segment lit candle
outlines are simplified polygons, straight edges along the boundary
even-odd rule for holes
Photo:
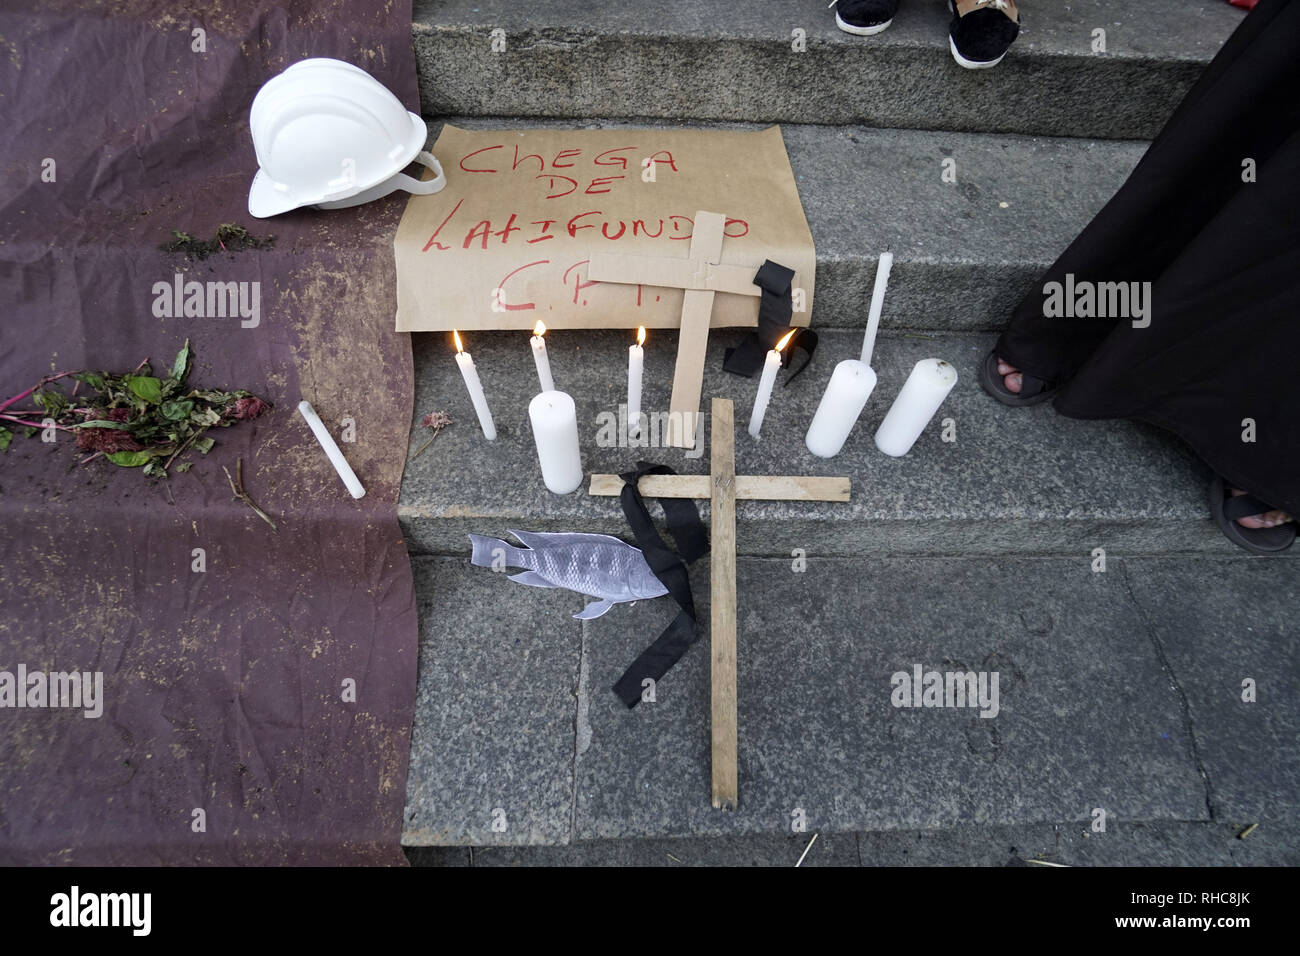
[[[546,328],[545,324],[539,320],[535,325],[533,335],[531,339],[531,346],[542,392],[554,391],[555,388],[551,373],[544,335]]]
[[[839,453],[878,381],[876,374],[865,362],[850,359],[840,362],[835,368],[806,436],[806,446],[814,455],[830,459]]]
[[[493,441],[497,435],[491,413],[476,369],[470,354],[464,351],[457,330],[452,330],[457,351],[456,359],[481,425],[485,438]]]
[[[895,457],[906,455],[956,383],[957,375],[953,366],[941,359],[923,359],[916,364],[875,435],[876,446],[885,454]]]
[[[781,354],[796,330],[791,329],[767,354],[748,428],[749,435],[754,438],[758,438],[781,362]]]
[[[358,499],[364,496],[365,492],[359,480],[346,460],[338,446],[309,402],[302,400],[297,408],[304,418],[353,498]]]
[[[575,404],[568,393],[551,390],[539,394],[530,401],[529,413],[544,483],[552,493],[565,494],[575,491],[582,484],[583,474],[580,456]]]
[[[641,326],[638,330],[637,343],[629,347],[627,417],[628,424],[627,429],[629,439],[639,434],[641,427],[641,405],[644,359],[643,346],[647,331]]]
[[[863,347],[860,360],[863,364],[870,365],[882,312],[886,288],[893,261],[892,253],[887,251],[881,254],[879,258]]]

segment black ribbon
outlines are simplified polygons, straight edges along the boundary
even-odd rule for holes
[[[790,329],[793,312],[792,289],[794,271],[768,259],[759,269],[753,281],[761,290],[757,331],[749,334],[736,348],[726,350],[723,367],[725,371],[751,378],[762,368],[767,354]],[[798,348],[806,354],[805,360],[785,381],[786,386],[809,365],[819,339],[816,333],[806,328],[799,328],[793,335],[782,357],[782,365],[788,367],[794,350]]]
[[[655,527],[638,489],[639,478],[647,474],[672,475],[677,473],[667,466],[638,461],[636,470],[619,475],[625,483],[620,498],[625,516],[649,566],[680,607],[680,611],[665,631],[641,653],[612,688],[616,694],[630,710],[641,700],[642,683],[647,677],[657,681],[679,660],[697,636],[697,617],[686,566],[709,551],[707,534],[694,501],[690,499],[670,498],[658,499],[664,510],[669,530],[677,547],[676,554],[666,543]]]

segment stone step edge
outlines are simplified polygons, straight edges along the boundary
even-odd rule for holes
[[[500,840],[491,842],[450,840],[440,841],[422,833],[404,828],[401,837],[401,844],[408,847],[517,846],[572,846],[602,842],[628,842],[658,839],[679,839],[726,840],[749,836],[782,834],[791,835],[789,819],[768,826],[723,833],[703,830],[670,830],[617,837],[601,837],[560,841],[514,841],[504,834]],[[913,832],[940,833],[966,829],[1032,826],[1075,827],[1089,828],[1092,821],[1090,816],[1076,820],[1042,819],[1021,819],[1002,821],[956,821],[931,827],[906,826],[868,828],[830,824],[811,828],[804,835],[810,840],[814,833],[836,834],[859,833],[908,833]],[[1248,825],[1256,822],[1287,825],[1292,821],[1284,817],[1265,821],[1247,820],[1228,820],[1208,815],[1191,819],[1179,816],[1160,816],[1137,818],[1108,818],[1107,825],[1119,831],[1126,827],[1172,824],[1200,825],[1211,824]]]

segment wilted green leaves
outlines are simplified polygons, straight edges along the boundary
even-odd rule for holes
[[[141,467],[145,475],[165,477],[171,464],[183,453],[192,449],[206,455],[216,442],[202,433],[213,427],[226,427],[260,415],[268,406],[245,390],[188,389],[187,382],[193,364],[193,352],[187,340],[175,357],[165,378],[156,376],[146,362],[129,374],[113,375],[105,372],[79,371],[70,376],[95,394],[66,395],[58,384],[51,382],[31,394],[45,416],[76,432],[79,449],[103,454],[108,461],[123,467]],[[9,446],[13,437],[11,430],[0,427],[0,452]],[[188,463],[180,463],[177,471],[188,470]]]
[[[173,230],[173,239],[161,246],[164,252],[183,254],[188,260],[202,260],[216,253],[234,253],[249,249],[261,249],[273,246],[276,237],[272,235],[259,237],[250,233],[243,227],[233,223],[224,223],[219,225],[212,240],[198,239],[192,235],[180,230]]]
[[[131,392],[148,403],[157,404],[162,401],[162,381],[152,376],[131,375],[126,377],[125,381]]]

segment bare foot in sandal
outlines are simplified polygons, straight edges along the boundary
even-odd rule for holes
[[[981,385],[988,394],[1003,404],[1013,407],[1024,407],[1038,404],[1053,398],[1057,390],[1057,383],[1040,379],[1029,372],[1023,371],[1011,365],[997,354],[996,349],[990,349],[978,366],[978,378]]]
[[[1246,528],[1253,529],[1269,528],[1284,524],[1293,519],[1291,515],[1281,510],[1274,510],[1255,515],[1248,516],[1236,519],[1238,524]],[[1230,489],[1230,493],[1234,498],[1247,493],[1240,489]],[[1001,364],[998,370],[1001,371]]]
[[[999,375],[1003,376],[1004,384],[1008,391],[1018,395],[1021,390],[1022,384],[1022,377],[1020,371],[1011,366],[1007,363],[999,356],[997,360],[997,370]]]

